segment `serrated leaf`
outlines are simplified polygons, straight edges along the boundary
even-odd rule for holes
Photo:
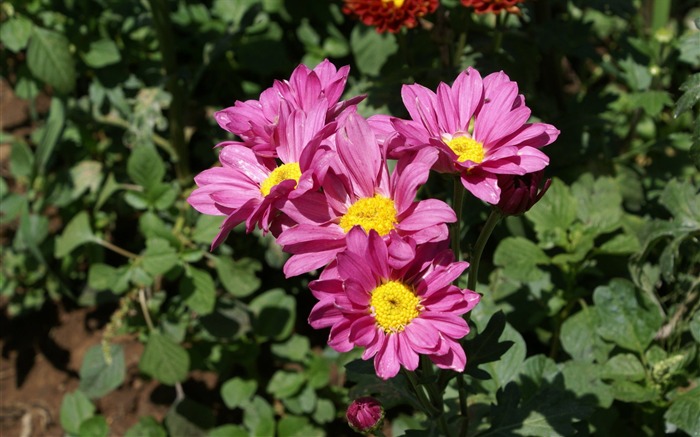
[[[624,76],[628,84],[634,89],[640,91],[648,89],[651,84],[652,77],[647,67],[636,63],[631,57],[629,57],[619,62],[624,72]]]
[[[518,375],[526,356],[526,345],[521,335],[513,328],[507,323],[499,339],[500,343],[512,343],[512,347],[509,347],[505,353],[497,360],[486,363],[481,367],[484,370],[491,376],[491,380],[479,381],[481,385],[490,392],[494,392],[499,388],[504,386]]]
[[[372,27],[359,26],[355,26],[352,31],[350,37],[350,45],[358,68],[361,73],[372,76],[378,76],[389,57],[398,51],[398,45],[396,41],[396,37],[390,33],[377,33]]]
[[[98,40],[90,42],[89,50],[83,57],[86,64],[91,67],[100,68],[117,63],[122,59],[118,48],[112,40],[103,38],[103,39]]]
[[[82,211],[73,217],[66,227],[61,235],[56,238],[55,249],[55,258],[61,258],[69,254],[71,251],[79,246],[96,240],[91,228],[89,216],[86,211]]]
[[[677,179],[673,179],[666,184],[659,201],[666,209],[673,214],[675,220],[692,229],[700,228],[700,194],[695,186],[689,181],[680,181]]]
[[[72,92],[75,86],[76,78],[75,66],[70,51],[68,39],[63,35],[53,31],[35,27],[28,44],[27,53],[27,65],[33,75],[52,86],[59,92],[65,94]]]
[[[494,263],[498,266],[503,267],[505,275],[512,279],[524,282],[531,282],[539,279],[542,275],[542,271],[537,268],[537,265],[545,265],[550,263],[550,259],[542,250],[529,240],[521,237],[507,237],[501,241],[494,254]]]
[[[608,355],[613,348],[612,344],[606,342],[596,334],[596,328],[600,325],[599,313],[592,308],[585,308],[566,319],[562,325],[560,339],[564,350],[576,360],[590,362],[596,361],[601,364],[607,361]]]
[[[33,30],[33,23],[28,19],[21,15],[16,14],[0,26],[0,39],[5,47],[11,51],[16,53],[22,50],[26,47]]]
[[[685,93],[677,100],[674,112],[674,117],[677,117],[681,114],[691,109],[700,99],[700,72],[692,75],[681,85],[680,90]]]
[[[255,335],[263,339],[283,340],[291,334],[296,317],[296,302],[294,298],[286,294],[284,290],[280,289],[274,289],[265,292],[253,299],[249,306],[255,317],[253,324]]]
[[[184,302],[194,311],[201,315],[206,315],[213,312],[216,302],[216,291],[214,282],[211,276],[207,271],[188,266],[187,271],[187,279],[181,282],[181,293],[184,298]]]
[[[149,238],[146,243],[146,248],[142,255],[143,256],[142,263],[144,270],[153,276],[164,274],[172,268],[178,263],[178,257],[175,250],[167,241],[160,238]]]
[[[171,385],[186,380],[190,365],[190,360],[187,351],[182,347],[156,331],[150,333],[143,353],[139,362],[139,369],[146,374],[166,385]]]
[[[616,181],[609,177],[601,177],[595,180],[590,173],[586,173],[577,180],[571,187],[571,193],[577,202],[576,216],[587,228],[593,230],[592,234],[597,235],[611,231],[619,227],[623,212],[622,207],[622,197]]]
[[[305,376],[301,373],[279,370],[274,373],[269,382],[267,388],[267,392],[279,399],[290,397],[298,393],[306,381]]]
[[[623,354],[618,354],[614,356],[603,365],[602,377],[608,379],[621,379],[633,381],[639,381],[644,379],[646,375],[643,365],[635,355],[627,353]]]
[[[123,383],[125,376],[125,367],[124,352],[122,346],[118,345],[110,345],[109,350],[109,363],[105,359],[105,354],[102,345],[97,345],[90,348],[85,355],[80,370],[80,382],[79,389],[90,398],[98,398],[103,396],[118,387]]]
[[[632,107],[643,109],[645,113],[651,117],[655,117],[660,114],[664,107],[668,107],[673,106],[673,101],[670,94],[666,91],[650,90],[646,90],[646,91],[628,94],[628,98]]]
[[[538,235],[538,239],[545,244],[544,247],[548,248],[554,245],[564,246],[566,239],[566,231],[575,220],[577,211],[577,206],[576,199],[573,197],[569,188],[566,184],[557,178],[553,178],[552,183],[546,195],[527,212],[525,213],[525,217],[532,222]]]
[[[128,429],[124,437],[167,437],[167,433],[161,424],[156,421],[152,416],[146,416],[140,418],[138,423]]]
[[[697,387],[676,398],[666,412],[664,416],[666,420],[692,436],[700,435],[700,387]]]
[[[468,358],[466,369],[467,374],[482,379],[487,379],[491,377],[478,367],[483,364],[498,360],[515,344],[511,341],[499,341],[506,324],[506,319],[503,311],[498,311],[492,315],[484,330],[471,339],[465,341],[465,348]]]
[[[235,377],[223,383],[221,390],[221,395],[223,400],[227,407],[231,409],[242,406],[251,400],[257,389],[257,382],[254,380],[245,380],[241,378]]]
[[[245,297],[253,293],[260,287],[261,281],[257,276],[256,273],[262,270],[262,264],[257,260],[250,258],[245,258],[235,261],[228,257],[221,256],[216,258],[216,267],[217,275],[228,292],[237,297]]]
[[[83,421],[93,416],[95,411],[95,407],[86,395],[79,390],[74,392],[65,394],[61,403],[60,416],[60,421],[61,425],[66,432],[76,435],[79,435],[80,426]]]
[[[615,343],[624,348],[643,354],[663,322],[663,317],[653,303],[649,302],[635,287],[630,281],[622,279],[613,279],[608,286],[597,287],[594,291],[593,299],[601,322],[597,328],[597,333],[604,338]]]
[[[138,146],[133,149],[127,163],[127,172],[132,181],[143,187],[147,190],[152,188],[162,181],[165,174],[165,166],[158,152],[152,146]]]
[[[578,398],[586,399],[588,404],[596,405],[605,408],[609,408],[614,400],[611,391],[610,386],[604,383],[601,378],[601,372],[602,366],[598,364],[579,361],[567,361],[562,366],[561,371],[564,377],[566,389],[576,394]]]

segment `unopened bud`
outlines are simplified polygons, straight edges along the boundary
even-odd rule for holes
[[[346,417],[351,428],[357,432],[366,435],[374,432],[381,427],[385,414],[384,410],[379,401],[372,397],[361,397],[352,402],[347,409]]]
[[[540,190],[540,185],[545,171],[541,170],[536,172],[520,175],[499,175],[498,180],[498,184],[501,189],[501,193],[500,200],[496,207],[505,215],[519,215],[529,210],[534,204],[538,202],[548,189],[551,183],[551,179],[547,179]]]

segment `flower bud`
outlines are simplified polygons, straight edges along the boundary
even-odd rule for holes
[[[346,413],[346,417],[351,428],[357,432],[366,435],[372,433],[381,427],[385,414],[384,410],[379,401],[372,397],[361,397],[352,402],[349,406]]]
[[[548,189],[551,183],[551,179],[547,179],[544,184],[541,190],[540,185],[545,171],[541,170],[536,172],[520,175],[499,175],[498,180],[498,184],[501,189],[501,193],[500,200],[496,207],[505,215],[519,215],[529,210],[534,204],[538,202]]]

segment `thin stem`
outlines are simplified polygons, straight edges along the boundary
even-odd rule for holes
[[[149,329],[149,331],[154,331],[154,326],[152,321],[150,315],[148,308],[144,289],[140,287],[139,292],[139,301],[144,318]]]
[[[133,253],[115,245],[105,240],[99,238],[95,240],[96,243],[121,255],[128,258],[135,259],[139,258],[139,255]]]
[[[407,378],[417,396],[418,400],[422,406],[426,414],[430,417],[435,417],[442,414],[442,411],[437,410],[428,399],[425,392],[421,387],[414,372],[402,369],[404,374]]]
[[[122,128],[128,131],[130,128],[130,123],[117,115],[109,114],[106,116],[93,112],[93,118],[100,123]],[[156,133],[153,133],[151,138],[155,145],[167,152],[172,160],[174,161],[178,159],[177,153],[169,141]]]
[[[457,380],[459,397],[460,414],[463,418],[463,422],[460,427],[459,432],[459,437],[466,437],[469,426],[469,419],[467,405],[466,386],[463,373],[459,373],[457,376]]]
[[[465,189],[462,183],[459,175],[456,175],[453,180],[453,206],[456,214],[457,220],[453,226],[451,240],[452,250],[457,261],[461,261],[461,228],[464,193]]]
[[[486,244],[493,230],[500,220],[501,216],[497,209],[493,208],[476,242],[473,254],[470,261],[471,263],[469,271],[467,289],[474,291],[477,283],[478,271],[481,257]]]

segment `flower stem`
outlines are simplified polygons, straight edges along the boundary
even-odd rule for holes
[[[477,283],[478,271],[481,257],[486,244],[493,230],[502,217],[500,212],[497,209],[493,208],[476,242],[473,254],[471,258],[471,263],[469,271],[467,287],[470,290],[475,291],[476,283]]]
[[[409,371],[402,369],[404,374],[407,378],[413,389],[416,394],[418,400],[423,408],[424,412],[430,417],[433,418],[442,415],[442,411],[437,409],[430,401],[426,395],[426,393],[419,383],[416,375],[413,371]]]

